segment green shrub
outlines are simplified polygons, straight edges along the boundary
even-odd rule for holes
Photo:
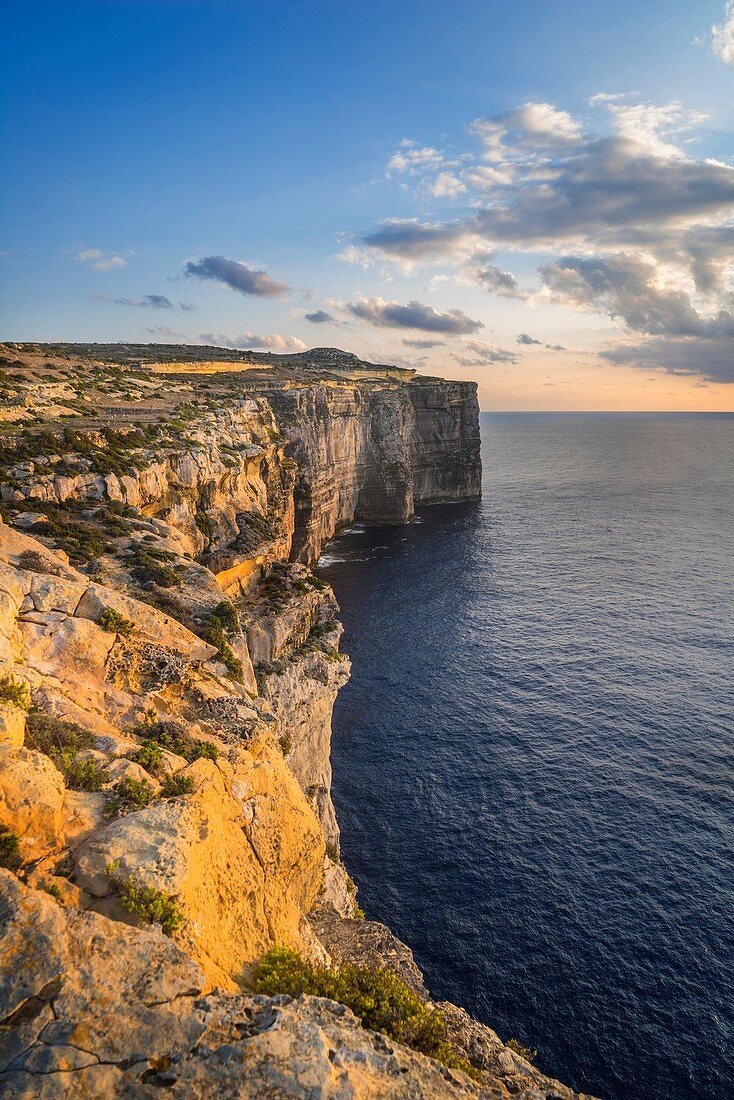
[[[49,754],[54,764],[63,775],[66,786],[71,789],[98,792],[110,779],[110,775],[106,767],[100,764],[92,758],[83,757],[73,748],[53,749]]]
[[[19,837],[5,825],[0,825],[0,867],[13,871],[17,870],[21,866],[22,860],[20,853]]]
[[[30,694],[27,685],[14,677],[11,673],[0,674],[0,702],[11,704],[22,710],[28,711],[30,704]]]
[[[219,652],[219,656],[227,669],[232,679],[240,683],[243,678],[243,666],[232,650],[228,642],[220,620],[210,616],[209,622],[200,630],[199,635],[202,639],[215,647]]]
[[[190,763],[199,758],[207,758],[213,760],[218,759],[218,749],[216,745],[210,742],[203,741],[192,738],[181,724],[173,720],[154,721],[154,712],[151,711],[144,722],[135,728],[134,732],[164,749],[174,754],[181,756]]]
[[[392,1039],[441,1062],[451,1068],[460,1069],[478,1079],[478,1071],[459,1055],[447,1040],[445,1023],[439,1011],[426,1002],[388,969],[360,967],[348,964],[338,970],[311,964],[290,948],[275,947],[268,951],[255,968],[255,992],[271,996],[282,994],[297,997],[302,994],[328,998],[348,1006],[368,1029],[380,1032]]]
[[[190,763],[198,759],[209,759],[213,761],[217,761],[219,752],[218,748],[214,743],[195,739],[191,739],[190,744],[186,746],[182,754],[186,760]]]
[[[219,622],[222,628],[227,631],[233,632],[239,629],[239,617],[236,607],[228,600],[222,600],[210,613],[210,618]]]
[[[191,793],[194,789],[195,784],[193,776],[177,773],[164,776],[162,793],[164,797],[169,798],[176,797]]]
[[[169,552],[152,547],[137,546],[130,553],[131,574],[141,585],[149,585],[154,584],[161,588],[179,587],[182,583],[180,575],[181,566],[167,564],[175,560],[175,555]]]
[[[292,738],[287,732],[279,737],[279,745],[284,756],[288,756],[292,749]]]
[[[60,902],[62,897],[61,891],[58,885],[54,883],[42,887],[46,893],[55,898],[55,900]]]
[[[151,804],[157,796],[153,786],[145,780],[136,780],[128,775],[116,784],[111,790],[106,803],[105,812],[109,817],[118,817],[145,808]]]
[[[112,608],[105,608],[102,612],[99,620],[99,624],[104,631],[119,634],[124,637],[129,636],[134,628],[134,623]]]
[[[142,743],[139,749],[131,755],[130,759],[137,763],[148,772],[155,775],[161,768],[163,761],[163,749],[156,741],[149,739],[145,739]]]
[[[117,874],[117,864],[109,864],[106,869],[110,881],[118,895],[122,907],[146,924],[158,924],[164,933],[169,936],[180,927],[184,919],[184,914],[172,895],[154,888],[141,885],[132,875],[121,877]]]
[[[537,1051],[524,1046],[516,1038],[509,1038],[506,1043],[507,1048],[511,1050],[529,1062],[532,1062],[537,1056]]]

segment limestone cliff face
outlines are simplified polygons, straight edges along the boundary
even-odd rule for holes
[[[372,523],[407,522],[418,504],[477,499],[481,491],[481,463],[476,384],[432,379],[413,379],[409,384],[373,387],[342,382],[271,391],[268,395],[298,466],[295,496],[296,513],[292,555],[307,563],[317,559],[322,546],[335,532],[357,520]]]
[[[140,1096],[233,1097],[496,1098],[578,1100],[571,1090],[545,1077],[455,1006],[442,1006],[450,1041],[484,1076],[479,1083],[363,1028],[345,1007],[315,998],[257,997],[247,994],[253,964],[271,945],[289,945],[311,961],[388,967],[423,998],[430,997],[409,950],[380,923],[360,919],[353,883],[338,856],[339,831],[331,798],[330,738],[333,701],[349,675],[334,594],[310,569],[326,539],[350,522],[405,522],[419,503],[476,498],[481,473],[475,387],[378,368],[368,373],[338,352],[328,377],[235,383],[232,398],[179,407],[179,427],[115,437],[115,470],[102,454],[106,437],[74,435],[73,451],[60,456],[54,435],[8,454],[0,467],[0,852],[13,873],[0,870],[0,1091],[10,1096]]]

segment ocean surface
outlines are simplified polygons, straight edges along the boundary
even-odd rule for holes
[[[384,921],[411,946],[435,996],[458,1002],[501,1034],[538,1049],[537,1066],[571,1085],[610,1100],[710,1100],[734,1094],[734,416],[689,415],[483,414],[484,497],[481,503],[425,508],[412,525],[354,530],[330,543],[321,572],[335,587],[346,629],[343,647],[353,658],[353,678],[337,700],[333,742],[334,788],[345,862],[355,877],[367,917]]]

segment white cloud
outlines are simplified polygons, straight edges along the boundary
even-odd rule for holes
[[[86,264],[99,271],[107,271],[126,267],[126,260],[116,252],[112,252],[106,253],[98,249],[85,249],[78,252],[75,257],[78,262]]]
[[[444,164],[443,154],[437,149],[427,146],[417,146],[414,142],[404,139],[399,150],[392,156],[387,166],[387,175],[407,173],[412,175],[427,169],[434,169]]]
[[[714,55],[726,64],[734,66],[734,0],[728,0],[725,6],[723,22],[712,26],[711,34],[712,40],[712,48]]]
[[[466,186],[462,181],[450,172],[441,172],[433,183],[429,188],[429,193],[436,197],[454,197],[466,191]]]
[[[517,148],[532,148],[551,149],[572,146],[582,139],[581,125],[571,114],[550,104],[528,102],[519,107],[492,117],[474,120],[471,126],[484,145],[487,159],[504,160],[503,146],[511,145]]]
[[[297,352],[306,350],[307,345],[298,338],[290,336],[283,336],[279,334],[258,335],[248,331],[236,336],[229,336],[219,333],[205,333],[200,335],[199,339],[203,342],[218,346],[244,350],[255,349],[265,349],[274,351]]]

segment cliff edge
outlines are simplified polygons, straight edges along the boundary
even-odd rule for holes
[[[405,522],[417,504],[478,497],[481,471],[475,387],[370,364],[333,349],[282,357],[161,346],[9,345],[0,348],[0,835],[0,1088],[11,1097],[183,1096],[282,1097],[578,1097],[534,1068],[517,1043],[510,1047],[455,1006],[434,1004],[409,951],[384,925],[364,919],[339,852],[339,833],[330,793],[331,716],[334,699],[349,675],[333,591],[311,570],[326,539],[351,522]]]

